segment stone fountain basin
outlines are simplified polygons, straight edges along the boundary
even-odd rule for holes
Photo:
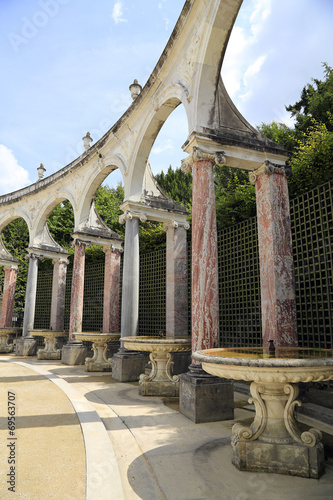
[[[275,355],[270,354],[268,348],[219,348],[200,351],[193,353],[193,358],[197,361],[201,362],[203,370],[210,374],[224,378],[239,380],[252,381],[259,383],[279,383],[283,384],[305,382],[305,383],[329,380],[333,379],[333,350],[325,349],[307,349],[284,347],[275,349]]]
[[[143,351],[150,352],[168,352],[187,351],[191,349],[191,340],[189,337],[185,338],[167,338],[144,336],[134,336],[132,337],[125,337],[121,338],[121,341],[124,342],[124,347],[129,350]]]
[[[58,331],[47,329],[34,329],[29,331],[29,334],[33,336],[42,336],[46,338],[58,337],[62,337],[69,336],[67,335],[69,334],[64,331]]]
[[[0,336],[3,336],[11,334],[19,334],[22,332],[22,328],[20,327],[3,327],[1,328],[0,329]]]
[[[78,340],[91,342],[95,343],[100,342],[105,342],[118,341],[120,338],[120,333],[113,333],[87,332],[83,332],[81,333],[74,333],[76,339]]]

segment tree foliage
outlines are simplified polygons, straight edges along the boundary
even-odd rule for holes
[[[333,132],[332,109],[333,111],[333,70],[327,63],[323,63],[325,79],[321,80],[313,78],[311,84],[307,84],[302,90],[300,100],[292,105],[286,106],[286,110],[290,112],[292,116],[296,118],[295,130],[305,133],[312,125],[312,118],[317,122],[325,124],[327,128],[327,130]]]

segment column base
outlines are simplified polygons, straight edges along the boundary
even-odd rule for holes
[[[70,341],[63,347],[62,352],[62,356],[61,360],[62,364],[73,366],[78,365],[83,365],[87,356],[87,348],[81,342],[75,341]]]
[[[27,336],[18,339],[16,345],[15,354],[18,356],[35,356],[36,354],[37,347],[37,343],[33,337],[29,337]]]
[[[145,355],[137,352],[125,351],[120,351],[112,356],[112,378],[120,382],[129,382],[138,381],[140,377],[145,371]]]
[[[111,358],[109,361],[105,362],[105,361],[101,362],[95,361],[91,358],[86,358],[85,363],[85,371],[90,372],[110,372],[112,371]]]
[[[185,374],[180,375],[179,396],[180,396],[179,405],[179,411],[185,416],[195,423],[202,423],[226,420],[234,418],[233,382],[228,380],[206,374],[200,367],[190,367],[191,371]]]
[[[39,349],[37,352],[37,359],[40,360],[60,360],[61,358],[61,350],[59,349],[55,351],[47,351],[43,349]]]
[[[232,462],[239,470],[253,472],[262,472],[283,474],[318,479],[324,472],[324,449],[322,443],[318,443],[312,447],[305,446],[297,443],[283,444],[260,442],[259,440],[244,442],[246,441],[239,441],[234,438],[232,440],[232,449],[233,455]]]

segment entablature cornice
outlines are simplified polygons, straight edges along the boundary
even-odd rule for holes
[[[123,224],[128,220],[134,218],[138,218],[142,222],[146,222],[147,220],[164,223],[165,222],[174,221],[180,225],[184,225],[188,222],[186,220],[188,216],[187,212],[179,213],[175,211],[164,210],[160,208],[154,208],[147,205],[143,205],[139,202],[135,202],[130,200],[126,200],[120,207],[124,214],[120,215],[119,222]]]

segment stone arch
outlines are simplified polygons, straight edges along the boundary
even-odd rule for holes
[[[29,237],[31,241],[31,220],[26,210],[25,210],[21,208],[15,208],[17,209],[9,210],[0,221],[0,235],[7,226],[16,219],[21,218],[26,222],[29,232]]]
[[[154,192],[158,197],[159,193],[156,190],[156,185],[152,178],[151,170],[147,168],[147,164],[150,153],[154,143],[162,127],[170,115],[180,104],[184,104],[185,109],[187,114],[188,108],[184,103],[186,94],[183,87],[178,83],[167,88],[157,98],[153,100],[152,105],[145,119],[146,127],[142,127],[142,131],[138,140],[138,145],[129,183],[125,188],[125,199],[140,199],[144,190],[148,189]],[[186,134],[184,134],[184,142],[186,138]]]
[[[122,155],[118,153],[118,154],[107,156],[105,158],[101,158],[91,175],[89,184],[86,185],[82,195],[82,202],[80,205],[78,213],[78,220],[75,219],[75,226],[76,228],[87,220],[89,216],[91,205],[97,190],[110,173],[117,169],[119,169],[122,175],[123,180],[125,183],[125,178],[128,173],[128,169],[127,164]]]
[[[77,219],[77,203],[73,195],[69,190],[65,189],[66,190],[60,190],[58,191],[44,202],[43,206],[41,206],[39,211],[38,216],[33,227],[32,231],[30,244],[32,244],[37,237],[41,235],[43,231],[49,217],[53,210],[63,201],[68,200],[71,204],[73,208],[74,214],[74,218],[75,224]]]

